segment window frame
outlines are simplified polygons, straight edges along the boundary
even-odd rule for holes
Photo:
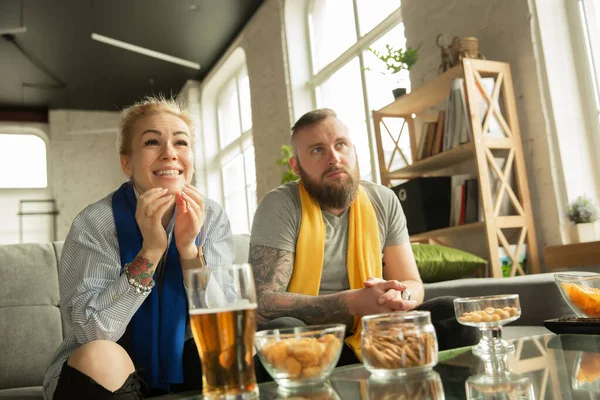
[[[46,153],[46,165],[45,169],[46,177],[46,186],[42,187],[4,187],[0,186],[0,190],[7,190],[11,191],[18,190],[51,190],[51,159],[50,142],[46,133],[40,129],[35,127],[0,123],[0,135],[26,135],[39,137],[44,142]]]
[[[371,181],[380,183],[380,174],[372,116],[369,104],[367,88],[367,79],[365,71],[364,51],[368,50],[369,46],[398,25],[403,22],[402,13],[400,6],[372,29],[361,36],[358,5],[357,0],[352,0],[354,15],[354,22],[357,40],[353,45],[319,71],[316,71],[315,43],[312,15],[317,0],[309,0],[306,12],[308,46],[309,50],[309,58],[310,76],[307,82],[307,86],[311,94],[313,104],[317,106],[318,102],[317,95],[317,87],[321,85],[335,73],[357,56],[359,62],[364,109],[366,123],[366,130],[368,138],[370,158]]]
[[[215,97],[215,119],[216,123],[215,130],[216,140],[219,150],[217,151],[213,161],[220,171],[219,177],[220,181],[221,197],[223,200],[223,207],[227,213],[227,199],[225,191],[225,178],[223,172],[224,165],[231,161],[237,156],[241,154],[243,163],[244,195],[247,219],[247,226],[250,231],[252,224],[252,220],[255,210],[250,210],[250,204],[248,193],[249,182],[246,167],[246,150],[250,147],[254,146],[253,137],[253,125],[247,130],[241,132],[239,136],[227,145],[223,147],[221,143],[221,123],[219,119],[219,113],[222,96],[224,96],[228,87],[232,80],[235,80],[237,108],[240,130],[244,129],[243,128],[242,118],[243,120],[242,103],[240,93],[240,82],[243,70],[248,76],[246,63],[235,69],[235,71],[223,83],[219,88]],[[256,190],[256,177],[254,177],[255,192]],[[239,233],[251,233],[249,232],[236,232]]]
[[[577,75],[583,98],[585,121],[589,128],[587,135],[594,147],[595,153],[600,153],[600,31],[598,27],[600,23],[600,16],[594,13],[593,0],[580,0],[572,1],[566,0],[566,6],[567,16],[573,42],[573,52],[581,58],[586,59],[585,63],[576,63],[578,71]],[[600,158],[596,157],[596,166],[600,171]],[[595,42],[591,37],[597,37]]]

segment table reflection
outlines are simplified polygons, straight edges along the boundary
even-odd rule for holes
[[[321,385],[309,387],[285,388],[280,386],[277,390],[275,399],[298,400],[339,400],[341,399],[337,392],[327,383]]]
[[[572,381],[573,389],[578,390],[583,390],[593,392],[600,393],[600,353],[593,353],[580,351],[577,355],[573,370],[573,376]]]
[[[392,400],[425,399],[438,400],[445,399],[442,382],[439,374],[434,371],[425,372],[427,373],[386,380],[377,378],[372,375],[367,379],[367,398],[370,400]]]
[[[465,383],[467,399],[472,400],[535,400],[535,395],[533,385],[529,378],[521,374],[514,373],[510,370],[508,362],[508,355],[504,354],[488,354],[480,356],[484,366],[484,372],[476,375],[470,376]]]

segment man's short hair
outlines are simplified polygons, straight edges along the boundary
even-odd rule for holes
[[[310,127],[316,124],[321,122],[327,118],[332,117],[337,118],[337,114],[331,109],[327,108],[323,108],[310,111],[306,113],[299,118],[291,129],[292,133],[291,138],[291,145],[295,155],[296,154],[296,150],[294,142],[298,132],[304,128]]]

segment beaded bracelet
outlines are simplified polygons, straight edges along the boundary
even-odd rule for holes
[[[126,263],[124,266],[126,276],[130,285],[135,289],[137,293],[146,293],[150,292],[155,285],[155,283],[153,279],[148,286],[144,286],[132,277],[129,270],[129,265],[130,267],[131,263]]]

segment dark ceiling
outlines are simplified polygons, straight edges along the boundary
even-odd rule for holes
[[[0,109],[55,109],[60,108],[77,109],[116,110],[132,103],[147,94],[176,94],[188,79],[202,80],[264,0],[0,0],[0,32],[25,26],[27,32],[14,34],[14,44],[6,34],[0,40]],[[200,64],[200,70],[185,67],[105,44],[91,39],[92,32]],[[33,63],[17,47],[17,45],[33,58]]]

